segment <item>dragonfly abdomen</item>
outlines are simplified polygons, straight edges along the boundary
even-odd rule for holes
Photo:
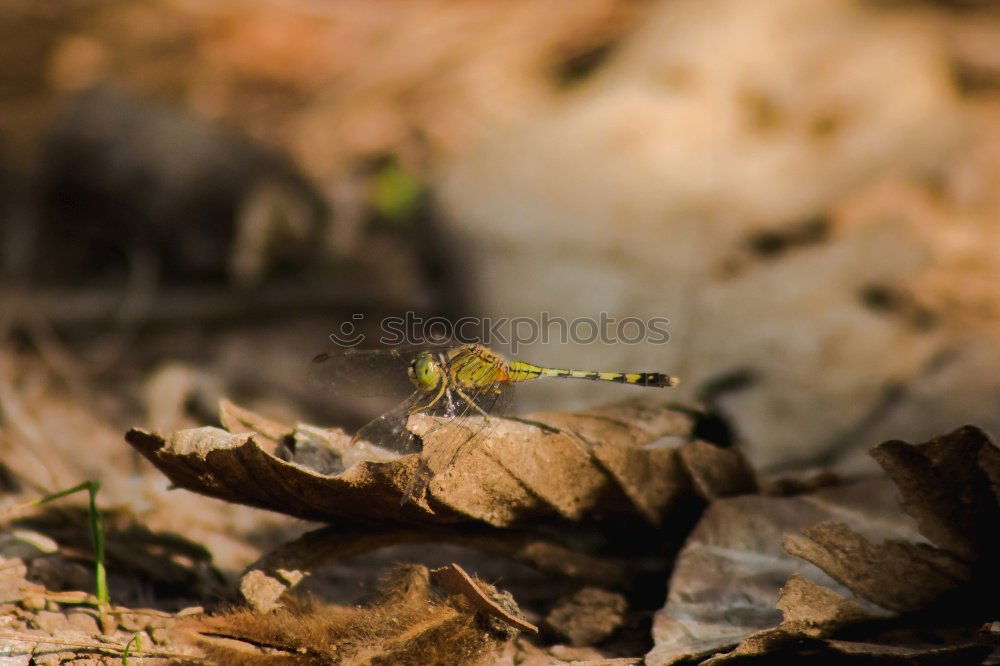
[[[595,381],[606,381],[618,383],[652,387],[665,387],[674,386],[680,383],[678,379],[662,373],[653,372],[631,373],[575,370],[542,367],[527,363],[514,361],[509,364],[509,377],[512,382],[525,381],[545,376],[550,377],[585,379]]]

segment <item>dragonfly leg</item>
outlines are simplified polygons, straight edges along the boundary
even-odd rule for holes
[[[454,390],[468,405],[484,417],[488,423],[490,420],[490,415],[485,411],[469,396],[457,386]]]
[[[441,382],[441,386],[440,388],[431,401],[423,405],[416,405],[409,409],[409,414],[414,414],[426,411],[435,405],[444,395],[448,386],[445,382]]]

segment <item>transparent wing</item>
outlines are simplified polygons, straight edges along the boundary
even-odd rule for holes
[[[381,397],[390,396],[402,399],[414,391],[406,370],[420,350],[412,348],[395,347],[382,349],[368,350],[349,348],[339,348],[316,355],[309,366],[309,377],[313,385],[337,394],[358,397]]]
[[[374,349],[365,349],[337,347],[314,356],[309,366],[308,375],[312,384],[338,394],[356,397],[398,397],[401,401],[414,390],[407,374],[408,367],[422,351],[445,352],[463,344],[449,341],[441,344],[433,343],[417,345],[403,345]]]
[[[417,391],[398,406],[374,419],[357,431],[354,437],[355,441],[362,440],[400,455],[419,453],[422,447],[420,439],[408,430],[406,426],[413,409],[425,395]]]

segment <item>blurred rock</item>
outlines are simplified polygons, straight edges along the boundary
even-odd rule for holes
[[[734,280],[708,285],[702,291],[700,311],[693,316],[700,322],[685,350],[692,358],[683,360],[690,368],[693,382],[707,382],[739,369],[751,379],[748,387],[712,396],[745,441],[749,458],[761,467],[812,463],[834,453],[855,428],[882,407],[891,388],[915,382],[943,343],[935,328],[916,325],[908,318],[867,304],[864,296],[870,288],[903,283],[927,263],[926,251],[899,227],[865,228],[851,235],[767,264]]]
[[[849,1],[747,3],[717,0],[662,3],[592,78],[537,117],[498,132],[456,160],[441,176],[442,201],[469,244],[468,263],[476,267],[481,305],[493,316],[561,317],[670,317],[669,345],[524,345],[524,357],[552,364],[635,370],[663,370],[681,376],[680,396],[715,398],[747,445],[753,462],[765,467],[824,456],[879,404],[888,387],[915,378],[939,344],[923,331],[868,310],[862,301],[866,285],[912,281],[929,259],[921,241],[898,229],[845,233],[823,221],[826,210],[841,197],[882,171],[925,174],[957,145],[963,127],[942,44],[917,23]],[[528,395],[530,402],[591,403],[611,388],[565,384]],[[738,373],[748,380],[740,391],[722,395],[712,388]],[[761,234],[777,234],[778,242],[761,243]]]

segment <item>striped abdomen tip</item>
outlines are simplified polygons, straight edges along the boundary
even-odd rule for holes
[[[645,386],[660,387],[670,387],[677,386],[680,382],[679,378],[660,373],[644,373],[643,377],[638,383]]]

